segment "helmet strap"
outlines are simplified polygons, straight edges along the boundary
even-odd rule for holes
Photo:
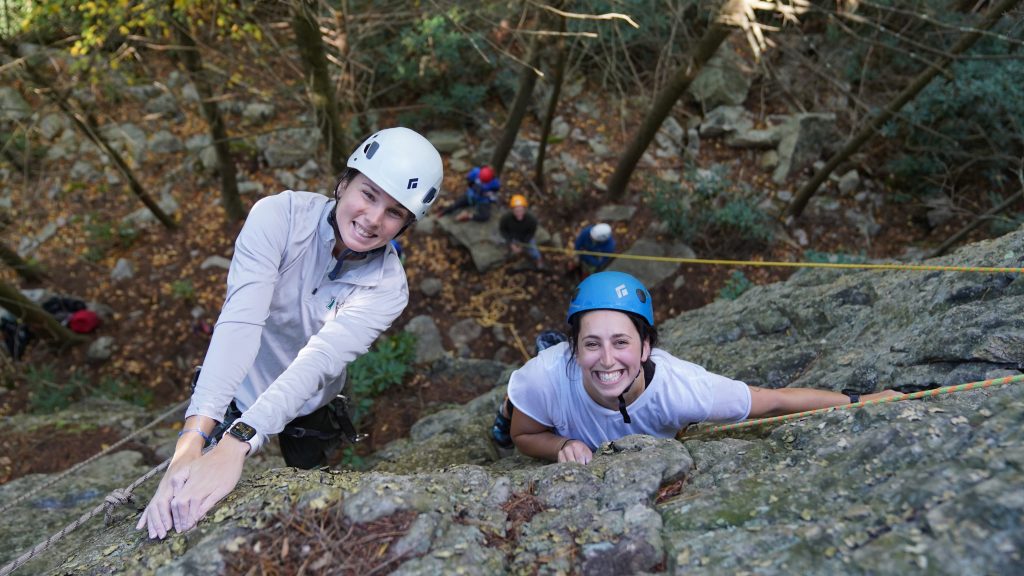
[[[618,409],[622,416],[624,424],[631,424],[631,418],[628,413],[625,398],[625,394],[629,392],[643,370],[642,365],[637,374],[627,387],[627,388],[622,391],[618,397]]]

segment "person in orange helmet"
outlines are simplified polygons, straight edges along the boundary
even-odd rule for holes
[[[525,250],[526,254],[533,260],[538,270],[544,268],[543,262],[535,240],[538,223],[537,218],[528,211],[528,202],[525,196],[518,194],[511,196],[509,204],[510,210],[503,215],[499,222],[499,232],[511,254],[517,256]]]

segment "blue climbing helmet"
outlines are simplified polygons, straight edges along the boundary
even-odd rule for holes
[[[605,271],[590,275],[579,284],[571,300],[567,316],[567,322],[571,322],[572,317],[577,313],[599,309],[615,310],[634,313],[644,318],[650,326],[654,327],[654,319],[652,299],[649,292],[640,281],[627,273],[612,271]]]

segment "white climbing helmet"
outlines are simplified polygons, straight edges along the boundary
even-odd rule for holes
[[[368,138],[348,157],[347,166],[361,172],[411,212],[417,220],[422,219],[439,194],[443,177],[443,166],[441,156],[435,148],[425,137],[410,129],[402,127],[382,129]]]
[[[591,228],[590,235],[592,240],[596,242],[603,242],[608,240],[611,236],[612,231],[610,225],[603,223],[598,223]]]

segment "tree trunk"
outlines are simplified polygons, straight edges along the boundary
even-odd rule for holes
[[[0,242],[0,260],[10,267],[26,282],[30,284],[39,284],[46,278],[45,274],[37,267],[24,260],[16,251],[11,248],[4,242]]]
[[[567,50],[564,36],[560,36],[555,47],[556,53],[556,60],[551,80],[552,84],[552,90],[540,136],[540,143],[537,155],[535,170],[535,183],[538,189],[543,191],[545,187],[544,165],[548,140],[550,136],[551,128],[556,113],[564,78],[564,74],[567,61]],[[564,33],[566,29],[566,17],[560,17],[559,31]]]
[[[331,84],[324,45],[316,17],[318,2],[314,0],[293,0],[291,25],[296,38],[310,96],[326,147],[332,170],[338,176],[344,171],[346,164],[346,155],[348,148],[338,115],[338,107],[335,92]]]
[[[32,62],[32,58],[26,58],[23,62],[25,71],[31,81],[36,84],[49,99],[55,103],[80,132],[105,152],[128,182],[130,189],[161,223],[168,229],[176,229],[177,225],[171,217],[164,212],[156,201],[152,198],[135,177],[132,171],[122,157],[93,126],[91,120],[82,118],[72,107],[63,95],[57,92],[41,74],[36,71]],[[4,41],[3,45],[6,51],[15,59],[19,58],[17,47],[12,43]]]
[[[51,315],[27,298],[17,289],[0,280],[0,305],[26,324],[38,336],[56,346],[68,346],[81,344],[90,340],[86,337],[75,333],[64,327]]]
[[[788,215],[793,218],[800,217],[810,198],[833,171],[866,143],[882,125],[894,116],[922,90],[926,87],[935,76],[944,71],[957,55],[967,50],[982,36],[982,32],[992,27],[1004,13],[1018,4],[1020,0],[1002,0],[986,13],[979,25],[963,35],[956,45],[915,78],[909,85],[851,139],[842,150],[833,156],[800,190],[787,211]]]
[[[504,127],[502,136],[493,153],[490,164],[496,175],[500,175],[513,145],[524,117],[535,86],[537,75],[535,71],[539,58],[538,37],[534,36],[530,43],[527,60],[528,65],[524,66],[520,75],[518,88],[515,98]]]
[[[180,44],[185,48],[178,53],[190,79],[195,86],[200,100],[202,112],[207,122],[218,163],[218,172],[221,183],[221,196],[227,222],[231,224],[245,220],[246,211],[241,201],[238,187],[235,163],[230,150],[229,139],[223,119],[217,104],[213,99],[214,89],[203,67],[200,53],[186,22],[178,19],[175,23]]]
[[[675,104],[688,88],[707,62],[715,53],[732,31],[732,26],[724,23],[720,17],[714,20],[699,40],[684,64],[677,70],[667,84],[656,97],[651,107],[634,137],[622,154],[608,184],[607,195],[610,200],[621,200],[638,162]],[[744,1],[731,0],[722,10],[722,14],[732,13]]]

